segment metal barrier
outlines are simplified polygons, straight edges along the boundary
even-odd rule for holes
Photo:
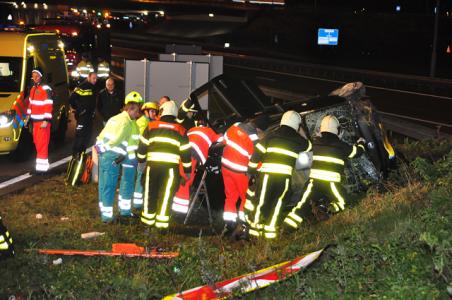
[[[354,69],[297,62],[277,59],[248,56],[234,57],[236,56],[225,56],[225,65],[236,66],[244,66],[249,68],[309,76],[309,77],[325,79],[332,82],[343,83],[358,81],[365,82],[367,86],[371,86],[389,89],[427,94],[441,97],[452,100],[452,80],[446,79],[437,79],[426,77],[410,75],[397,74],[375,71]]]

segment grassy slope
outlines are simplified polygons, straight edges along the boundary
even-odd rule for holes
[[[13,235],[17,246],[17,258],[0,262],[0,299],[13,295],[36,298],[93,299],[115,298],[144,299],[155,298],[205,283],[210,283],[262,268],[333,243],[337,245],[328,249],[320,262],[302,274],[272,287],[250,294],[247,298],[281,299],[314,298],[409,298],[416,299],[447,298],[447,285],[451,277],[452,179],[452,154],[446,159],[440,159],[434,167],[426,160],[418,159],[399,170],[385,186],[386,192],[369,191],[366,197],[352,208],[322,223],[305,226],[301,231],[288,235],[283,235],[280,241],[271,243],[264,241],[231,244],[217,236],[192,237],[175,233],[162,236],[153,231],[147,232],[142,224],[122,225],[104,225],[99,221],[97,203],[97,187],[92,185],[71,189],[64,186],[60,176],[38,186],[34,186],[21,193],[1,200],[0,212]],[[63,265],[53,265],[52,260],[58,258],[22,251],[27,248],[108,249],[112,242],[132,242],[142,245],[158,246],[181,250],[181,257],[171,261],[156,261],[140,259],[63,257]],[[431,151],[432,147],[441,148],[433,158],[438,159],[451,144],[411,145],[402,147],[408,160]],[[80,239],[80,232],[104,231],[106,236],[87,241]],[[43,219],[35,219],[37,213],[43,214]],[[69,217],[68,221],[61,221],[62,216]]]

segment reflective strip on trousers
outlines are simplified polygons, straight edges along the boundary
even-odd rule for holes
[[[176,212],[185,213],[189,212],[188,211],[189,204],[189,200],[176,197],[173,198],[172,210]]]
[[[289,178],[286,178],[285,183],[285,187],[283,192],[278,199],[278,201],[274,210],[273,215],[271,221],[269,225],[264,227],[265,230],[268,231],[276,231],[276,224],[278,217],[279,216],[283,200],[289,188]],[[276,238],[276,233],[275,236]]]
[[[236,222],[237,218],[237,213],[231,212],[224,212],[223,215],[223,220],[225,221],[229,221]]]
[[[309,177],[315,179],[324,180],[322,181],[339,182],[341,181],[341,177],[340,173],[324,170],[316,169],[312,169],[311,168]]]
[[[131,199],[123,199],[121,195],[119,195],[118,200],[118,206],[120,210],[130,210],[131,208]]]
[[[332,182],[330,184],[331,190],[332,190],[334,195],[337,199],[338,201],[337,205],[339,206],[340,210],[344,210],[345,206],[345,201],[341,195],[340,194],[335,185],[336,184]]]
[[[299,225],[303,220],[301,217],[296,214],[296,211],[300,209],[303,206],[310,194],[313,186],[313,180],[311,179],[307,187],[305,192],[303,193],[302,197],[295,207],[292,210],[285,219],[284,222],[291,226],[297,229]]]
[[[150,168],[148,167],[146,168],[145,181],[144,201],[144,205],[142,213],[141,221],[146,224],[152,227],[155,223],[155,213],[151,214],[150,214],[148,210],[149,198],[149,178]]]
[[[266,191],[267,191],[267,186],[269,175],[265,173],[264,177],[260,195],[258,206],[257,205],[256,212],[254,222],[253,224],[259,224],[260,214],[261,209],[264,203]]]
[[[174,172],[173,168],[169,168],[169,178],[168,180],[165,188],[165,192],[160,212],[156,217],[157,220],[156,227],[159,227],[159,221],[166,222],[170,221],[169,220],[169,216],[167,215],[168,205],[170,195],[172,186],[174,181]]]

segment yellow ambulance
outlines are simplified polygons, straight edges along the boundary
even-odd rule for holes
[[[64,140],[67,125],[69,89],[67,71],[63,44],[56,33],[34,32],[0,32],[0,154],[12,153],[15,157],[24,158],[33,152],[29,126],[24,128],[27,118],[26,112],[28,103],[28,94],[32,85],[31,72],[33,68],[38,67],[43,71],[43,82],[51,87],[54,93],[54,101],[52,127],[52,135],[55,140],[60,141]]]

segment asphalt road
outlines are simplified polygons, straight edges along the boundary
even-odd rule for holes
[[[12,160],[11,155],[4,155],[0,156],[0,183],[10,179],[24,174],[34,170],[35,166],[35,154],[33,153],[27,160],[19,162]],[[52,143],[49,148],[49,162],[50,164],[71,155],[71,151],[74,138],[75,128],[75,121],[71,115],[70,117],[68,127],[66,134],[66,138],[64,143],[60,145],[55,145]],[[97,135],[96,133],[100,131],[101,126],[101,122],[99,118],[96,118],[95,123],[95,131],[92,137],[93,142]],[[34,148],[29,150],[34,153]]]

